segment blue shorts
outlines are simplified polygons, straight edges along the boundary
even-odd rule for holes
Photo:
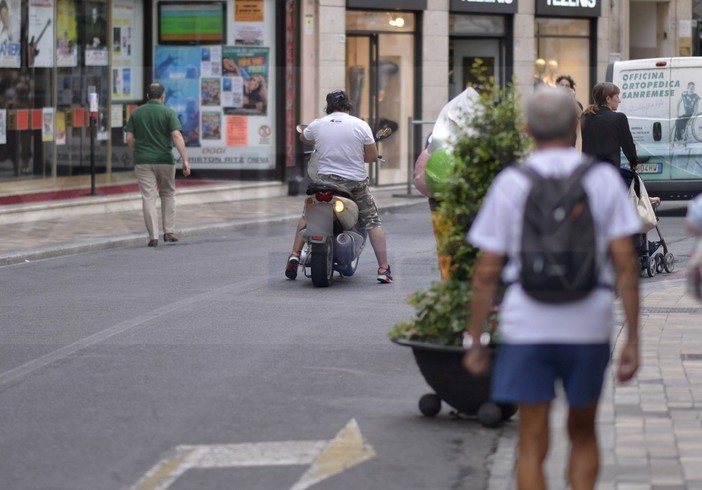
[[[604,375],[611,356],[609,342],[598,344],[499,344],[492,374],[492,399],[498,402],[518,404],[548,403],[556,397],[555,382],[561,380],[570,407],[583,407],[599,399],[603,387]]]

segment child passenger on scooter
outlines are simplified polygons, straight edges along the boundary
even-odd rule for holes
[[[359,208],[359,223],[366,229],[378,263],[377,281],[386,284],[392,282],[391,268],[388,262],[385,236],[374,199],[370,192],[368,175],[365,166],[365,162],[372,162],[378,159],[378,151],[372,131],[367,123],[351,114],[353,108],[346,93],[339,89],[326,95],[326,116],[316,120],[306,127],[300,136],[300,140],[307,145],[314,145],[318,155],[318,180],[332,182],[347,188]],[[295,233],[292,251],[286,263],[285,274],[288,279],[296,279],[301,255],[304,242],[299,232],[305,225],[304,216],[299,221]]]

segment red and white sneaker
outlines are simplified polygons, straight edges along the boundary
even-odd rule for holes
[[[391,273],[391,269],[389,265],[386,267],[379,267],[378,270],[377,279],[380,283],[387,284],[392,283],[393,279]]]
[[[287,261],[285,270],[285,274],[287,278],[292,280],[296,279],[300,262],[300,257],[291,253]]]

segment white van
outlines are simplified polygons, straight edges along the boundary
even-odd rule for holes
[[[678,57],[631,60],[616,62],[609,65],[605,79],[620,87],[621,102],[618,111],[627,115],[640,163],[638,171],[645,181],[649,194],[659,196],[665,199],[688,199],[702,191],[702,105],[698,94],[702,94],[702,57]],[[622,158],[623,166],[627,159]]]

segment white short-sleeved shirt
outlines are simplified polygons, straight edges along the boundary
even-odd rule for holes
[[[488,191],[483,204],[468,234],[469,242],[480,249],[509,257],[502,274],[506,283],[510,283],[500,308],[500,339],[507,343],[596,343],[610,340],[613,326],[613,293],[605,288],[598,288],[586,298],[577,302],[555,305],[538,302],[526,295],[517,280],[519,267],[518,255],[521,239],[523,210],[531,183],[527,176],[515,169],[507,169],[499,174]],[[583,182],[589,201],[596,229],[598,256],[605,257],[609,243],[615,239],[640,233],[640,220],[627,196],[626,184],[612,165],[598,165],[585,175]],[[536,151],[524,162],[543,176],[567,176],[583,161],[583,156],[574,148],[556,148]],[[612,264],[603,264],[599,279],[606,284],[614,284]]]
[[[368,177],[364,160],[364,146],[375,142],[371,128],[365,121],[344,112],[335,112],[314,121],[303,131],[303,137],[308,140],[315,141],[315,147],[319,156],[318,173],[325,175],[337,175],[353,181],[363,181]]]

